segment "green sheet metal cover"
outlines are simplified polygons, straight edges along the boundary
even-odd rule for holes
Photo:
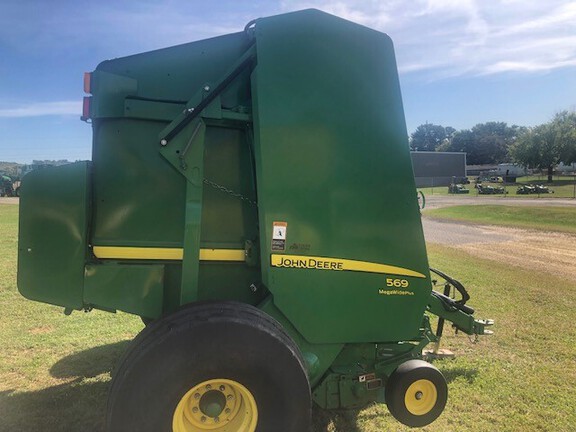
[[[101,246],[182,247],[185,201],[185,179],[159,152],[158,135],[172,119],[166,119],[172,111],[181,112],[188,100],[203,87],[210,86],[223,75],[229,66],[247,50],[250,41],[242,32],[102,62],[94,73],[93,121],[94,133],[93,159],[94,163],[94,219],[91,242]],[[235,106],[249,96],[239,91],[222,95],[222,106]]]
[[[387,35],[314,10],[308,10],[259,20],[255,29],[258,63],[252,82],[255,140],[263,273],[264,282],[273,293],[275,303],[307,339],[314,342],[355,342],[404,340],[416,336],[431,289],[426,253],[410,160],[403,109],[392,43]],[[392,267],[374,266],[366,263],[382,264]]]
[[[32,171],[23,178],[21,193],[19,227],[18,288],[21,294],[30,299],[77,309],[82,308],[84,266],[87,250],[86,240],[89,209],[89,180],[90,162],[79,162],[72,164]]]

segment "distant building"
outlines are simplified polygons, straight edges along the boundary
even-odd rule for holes
[[[565,165],[565,164],[561,162],[555,169],[556,172],[561,173],[570,173],[568,172],[576,173],[576,163],[573,163],[569,165]]]
[[[421,152],[413,151],[411,153],[414,175],[417,187],[448,186],[454,177],[459,180],[466,176],[466,153],[460,152]]]
[[[485,164],[481,165],[468,165],[467,168],[467,175],[472,176],[477,176],[491,172],[495,174],[498,168],[498,164]]]
[[[492,177],[500,177],[508,183],[515,183],[518,177],[529,175],[530,171],[520,165],[509,163],[501,163],[503,164],[471,165],[467,166],[467,176]]]

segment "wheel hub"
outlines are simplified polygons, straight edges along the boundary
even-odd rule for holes
[[[227,402],[226,396],[223,391],[215,390],[209,390],[200,398],[199,405],[199,410],[204,414],[209,417],[216,419],[225,409]],[[227,408],[228,412],[231,411]]]
[[[424,415],[430,412],[436,404],[438,399],[438,393],[436,387],[432,381],[425,379],[421,379],[412,383],[408,388],[405,394],[405,405],[407,410],[414,415]]]
[[[189,390],[181,399],[177,406],[173,416],[173,432],[209,431],[216,432],[223,431],[244,431],[251,432],[255,431],[258,416],[256,403],[250,391],[241,384],[233,380],[221,379],[215,379],[202,382]]]

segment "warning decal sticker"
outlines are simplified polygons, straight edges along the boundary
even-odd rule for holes
[[[286,246],[287,224],[286,222],[273,222],[272,236],[272,240],[271,251],[285,251]]]

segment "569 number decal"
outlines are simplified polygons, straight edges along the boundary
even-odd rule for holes
[[[388,287],[403,288],[408,288],[409,286],[409,281],[405,279],[389,278],[386,279],[386,284]]]

